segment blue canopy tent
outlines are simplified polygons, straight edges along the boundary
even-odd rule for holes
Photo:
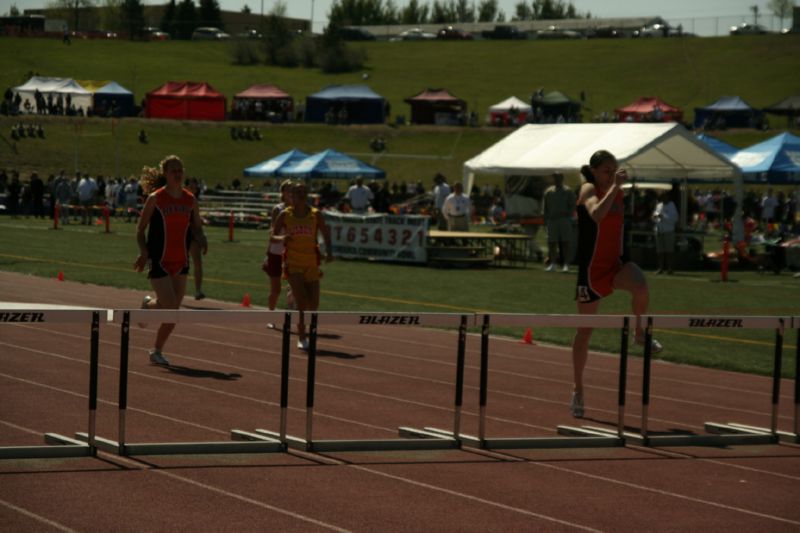
[[[731,158],[731,162],[739,166],[746,182],[753,183],[783,184],[790,183],[800,183],[800,138],[790,133],[783,133],[767,140],[739,151]]]
[[[385,179],[385,171],[367,164],[359,160],[332,149],[327,150],[317,153],[297,162],[282,168],[276,173],[280,176],[302,179],[353,179],[360,177],[367,179]]]
[[[293,149],[289,151],[262,162],[250,167],[244,169],[244,176],[262,178],[273,177],[277,176],[279,171],[283,168],[308,158],[308,154],[297,149]]]
[[[133,93],[117,83],[112,81],[100,88],[94,93],[93,102],[93,107],[94,111],[97,116],[113,116],[117,117],[136,116],[136,107]]]
[[[697,139],[703,142],[713,150],[719,154],[724,156],[729,159],[738,152],[738,148],[705,133],[696,135]]]
[[[366,85],[332,85],[306,98],[306,122],[323,122],[343,124],[363,124],[384,123],[387,115],[387,107],[386,100]]]
[[[738,96],[724,96],[708,106],[695,109],[694,127],[706,129],[745,128],[760,128],[763,124],[764,116],[762,111],[754,108]]]

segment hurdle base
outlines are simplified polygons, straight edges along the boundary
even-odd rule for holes
[[[639,446],[652,447],[695,446],[706,446],[723,447],[737,445],[746,445],[769,444],[775,443],[777,439],[772,435],[767,433],[743,432],[735,434],[697,434],[671,435],[655,434],[643,435],[639,433],[629,432],[624,433],[625,440]],[[588,426],[590,430],[616,435],[616,433],[604,428]],[[709,422],[705,426],[709,428]]]
[[[460,434],[455,438],[465,445],[481,449],[532,449],[598,447],[613,447],[624,446],[624,440],[604,433],[592,432],[566,426],[559,426],[559,433],[573,435],[584,435],[572,437],[553,437],[487,438],[481,439],[472,435]],[[424,431],[452,438],[454,433],[442,429],[426,427]],[[572,433],[562,433],[561,427],[571,429]]]
[[[285,441],[289,448],[310,452],[395,451],[433,450],[450,449],[456,449],[460,446],[458,440],[431,432],[420,438],[380,439],[348,440],[317,440],[309,441],[301,438],[285,435]],[[266,435],[274,438],[277,434],[273,432],[256,428],[255,433]],[[406,432],[404,428],[399,428],[400,435],[411,435],[413,432]]]
[[[86,444],[88,443],[55,433],[44,433],[44,440],[47,445],[39,446],[4,446],[0,447],[0,459],[28,459],[51,458],[86,457],[90,457],[96,454],[95,448]]]
[[[286,451],[284,445],[278,441],[261,437],[257,439],[246,439],[227,441],[188,442],[160,443],[125,443],[121,445],[116,441],[100,437],[95,437],[95,446],[101,450],[122,456],[205,454],[263,453],[270,453]],[[77,433],[76,438],[83,440],[88,440],[88,436],[84,433]],[[240,431],[232,430],[232,434]]]
[[[725,424],[709,422],[705,424],[706,431],[711,433],[726,434],[764,434],[774,436],[769,428],[754,426],[732,422]],[[779,430],[775,433],[779,441],[796,444],[800,442],[800,435],[793,433]]]

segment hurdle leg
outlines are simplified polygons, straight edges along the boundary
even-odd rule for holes
[[[795,442],[800,441],[800,420],[800,327],[798,327],[796,337],[795,368],[794,395],[794,426],[793,431],[795,438]]]
[[[465,357],[465,350],[467,331],[467,315],[462,315],[459,328],[457,360],[456,369],[456,385],[454,409],[453,437],[459,440],[462,403],[463,399],[463,392]]]
[[[481,352],[480,375],[479,404],[479,428],[478,437],[481,448],[485,440],[486,431],[485,424],[488,381],[488,365],[489,343],[490,315],[484,315],[481,333]]]
[[[125,455],[126,412],[127,402],[128,369],[129,349],[130,325],[130,311],[125,311],[123,315],[123,320],[121,330],[120,361],[120,369],[118,399],[119,418],[118,419],[118,455]]]
[[[306,410],[306,425],[305,432],[306,450],[311,451],[313,447],[312,439],[313,423],[314,396],[315,382],[316,350],[318,313],[312,313],[309,329],[309,341],[308,356],[307,379]]]
[[[776,329],[775,338],[775,349],[773,375],[772,400],[772,405],[770,433],[777,438],[778,411],[780,390],[780,385],[782,365],[782,351],[784,327],[783,319],[780,319],[780,327]]]
[[[291,328],[291,313],[285,313],[282,334],[282,355],[281,378],[280,407],[280,421],[279,438],[280,442],[285,444],[286,440],[287,415],[288,407],[288,394],[289,376],[290,354]]]
[[[644,360],[642,394],[642,408],[640,433],[644,444],[647,445],[649,399],[651,362],[652,355],[651,351],[652,341],[652,317],[648,317],[645,332]]]
[[[621,334],[620,365],[619,370],[620,374],[619,379],[618,404],[618,437],[623,440],[625,427],[624,423],[627,379],[627,364],[629,333],[629,317],[625,317]]]
[[[96,435],[97,388],[98,384],[99,352],[99,331],[100,323],[99,312],[95,311],[93,314],[91,330],[90,380],[89,403],[88,442],[91,455],[96,455],[95,439]]]

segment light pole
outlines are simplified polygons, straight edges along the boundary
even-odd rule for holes
[[[315,0],[311,0],[311,10],[309,24],[309,31],[313,36],[314,9],[315,1]]]

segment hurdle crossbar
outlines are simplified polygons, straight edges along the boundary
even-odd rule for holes
[[[253,323],[262,324],[283,322],[282,335],[282,359],[280,403],[281,408],[280,435],[285,434],[286,414],[288,405],[289,339],[291,324],[291,313],[274,311],[246,310],[223,311],[211,310],[121,310],[114,313],[113,321],[121,324],[118,434],[117,440],[96,437],[96,446],[105,451],[123,456],[148,455],[246,453],[265,453],[286,451],[285,443],[280,439],[232,428],[231,441],[172,442],[134,443],[127,442],[126,431],[126,422],[130,328],[131,322],[156,323],[196,323],[232,324]],[[78,434],[76,438],[84,438],[84,434]]]
[[[699,316],[677,315],[655,315],[645,317],[645,336],[641,425],[639,433],[627,433],[627,439],[645,446],[719,446],[776,443],[779,438],[777,427],[784,328],[788,320],[782,317],[766,316]],[[668,329],[712,329],[716,328],[737,329],[775,329],[774,359],[771,400],[771,418],[769,428],[759,428],[742,424],[732,423],[722,424],[708,421],[704,425],[706,434],[652,434],[648,427],[650,392],[653,327]]]
[[[39,324],[44,323],[66,323],[81,324],[90,323],[90,372],[88,398],[88,429],[85,442],[56,433],[44,433],[45,446],[0,446],[0,459],[41,458],[96,456],[97,449],[95,441],[99,358],[99,346],[100,310],[83,308],[79,309],[60,306],[39,306],[35,304],[25,304],[3,303],[0,307],[0,324],[13,323]]]
[[[464,358],[467,328],[473,315],[437,313],[362,313],[316,312],[311,314],[309,329],[309,341],[307,375],[305,438],[287,436],[286,441],[287,446],[312,452],[350,451],[427,450],[459,448],[461,443],[456,438],[432,431],[403,426],[398,428],[399,438],[385,439],[314,439],[313,434],[313,415],[315,404],[316,365],[318,329],[320,325],[358,325],[412,327],[421,326],[455,326],[459,327],[456,368],[454,414],[454,428],[460,428],[461,404],[463,384]],[[261,434],[272,436],[270,432],[255,430]]]
[[[424,428],[429,431],[439,432],[444,435],[453,436],[464,444],[478,448],[493,449],[559,448],[614,447],[623,446],[625,442],[623,433],[624,427],[625,394],[627,374],[627,352],[630,318],[626,316],[610,315],[543,315],[521,314],[488,314],[482,316],[481,331],[481,349],[478,436],[450,432],[434,428]],[[486,418],[488,395],[489,353],[489,342],[491,326],[556,327],[583,327],[621,329],[620,368],[618,402],[618,435],[582,427],[560,425],[555,430],[562,436],[546,437],[486,437]]]

